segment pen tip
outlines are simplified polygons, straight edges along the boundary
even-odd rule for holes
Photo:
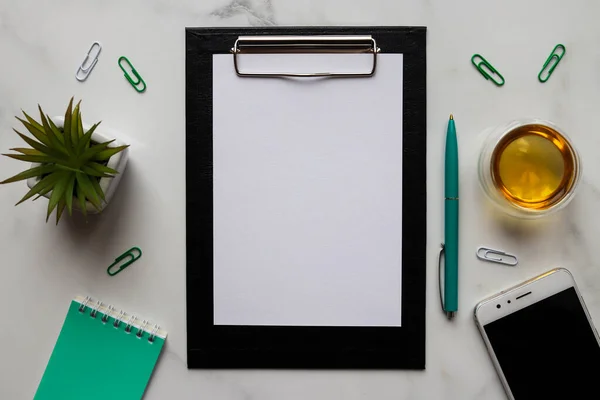
[[[451,113],[449,119],[451,120],[455,119],[453,117],[453,113],[452,115]]]

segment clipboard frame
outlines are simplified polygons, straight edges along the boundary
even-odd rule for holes
[[[186,280],[188,368],[291,368],[314,369],[425,369],[426,239],[426,27],[262,27],[257,28],[186,28],[186,205],[187,243]],[[213,282],[213,149],[212,80],[213,54],[228,54],[238,37],[259,35],[372,35],[383,53],[404,53],[403,103],[403,154],[402,327],[221,326],[214,325]]]

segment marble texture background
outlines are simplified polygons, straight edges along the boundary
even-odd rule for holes
[[[600,160],[597,156],[600,140],[595,123],[600,105],[599,1],[592,0],[546,0],[490,2],[471,0],[452,2],[440,0],[209,0],[203,1],[119,0],[1,0],[0,5],[0,151],[20,144],[11,129],[21,108],[33,113],[38,102],[51,114],[62,114],[70,96],[83,99],[83,116],[88,121],[102,120],[132,145],[130,164],[111,206],[104,215],[85,224],[81,219],[64,220],[58,227],[44,223],[44,206],[39,202],[11,207],[24,193],[25,183],[0,188],[0,399],[27,399],[33,396],[55,342],[70,299],[77,294],[89,294],[156,321],[169,330],[169,340],[146,393],[146,399],[376,399],[501,399],[505,396],[473,322],[472,308],[480,299],[558,265],[572,270],[594,319],[600,320],[600,262],[594,253],[600,231]],[[184,27],[189,26],[264,26],[269,25],[424,25],[428,27],[428,200],[427,369],[423,371],[201,371],[186,369],[185,274],[184,89]],[[578,196],[564,212],[541,221],[523,222],[501,219],[487,206],[477,185],[476,166],[482,130],[526,115],[552,120],[570,134],[583,159],[583,179]],[[450,112],[455,115],[460,140],[461,182],[460,310],[457,320],[450,324],[439,311],[436,256],[442,236],[442,168],[445,126]],[[114,257],[135,244],[144,249],[143,259],[118,278],[109,278],[104,270]],[[515,269],[479,262],[474,255],[479,245],[488,245],[518,254],[520,263]],[[500,90],[478,75],[470,63],[472,53],[481,53],[503,73],[507,84]],[[104,45],[99,63],[84,85],[74,80],[74,72],[95,39]],[[140,96],[126,83],[115,60],[125,54],[148,83],[148,91]],[[542,85],[535,78],[549,53],[556,43],[565,43],[567,54],[548,83]],[[5,177],[20,171],[20,163],[1,157],[0,176]]]

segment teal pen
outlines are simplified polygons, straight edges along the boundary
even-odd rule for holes
[[[443,309],[446,313],[449,319],[453,318],[458,309],[458,239],[459,228],[458,224],[459,206],[458,149],[456,131],[453,115],[451,114],[449,120],[446,138],[445,159],[445,232],[444,240],[445,240],[444,250],[445,254],[444,287],[444,296]]]

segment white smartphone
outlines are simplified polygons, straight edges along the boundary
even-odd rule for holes
[[[527,399],[563,399],[598,398],[598,383],[600,379],[600,340],[570,271],[561,268],[550,271],[480,302],[475,309],[475,319],[491,358],[509,398],[518,400]]]

